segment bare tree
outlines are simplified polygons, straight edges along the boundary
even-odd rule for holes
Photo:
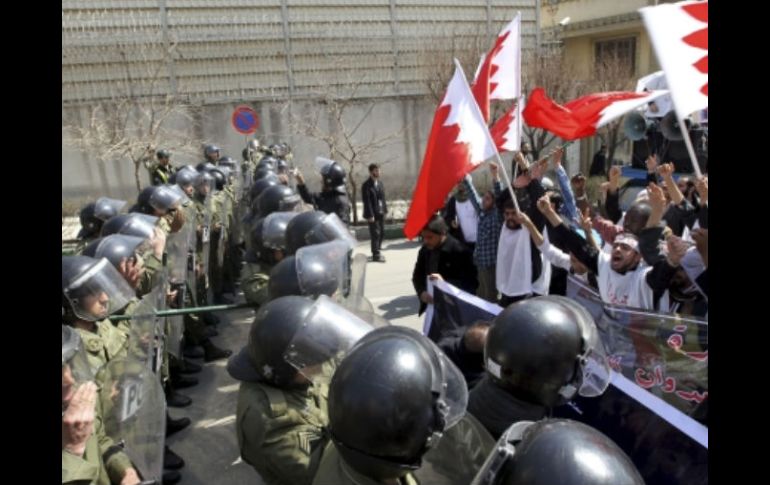
[[[192,139],[188,132],[173,127],[192,123],[194,107],[183,98],[167,92],[163,85],[169,82],[163,70],[168,59],[174,55],[175,45],[166,46],[157,43],[135,45],[118,44],[105,47],[101,52],[104,57],[104,66],[108,66],[113,74],[122,70],[122,79],[110,85],[109,98],[92,103],[87,108],[88,118],[81,122],[72,119],[64,124],[70,136],[65,142],[83,151],[98,163],[127,159],[132,162],[137,190],[141,190],[142,184],[140,174],[143,167],[149,169],[154,162],[156,150],[161,146],[177,153],[198,153],[201,141]],[[108,62],[117,58],[119,62]],[[158,51],[161,55],[158,61]]]
[[[636,81],[631,64],[627,59],[619,58],[617,54],[598,61],[593,76],[589,83],[590,89],[594,92],[625,91],[634,89]],[[607,160],[613,160],[615,152],[619,145],[627,139],[622,133],[623,117],[609,123],[598,130],[597,134],[608,149]]]
[[[424,48],[420,54],[420,66],[426,73],[424,77],[430,98],[437,104],[442,100],[447,86],[455,70],[454,59],[458,59],[470,83],[471,82],[482,55],[486,54],[490,46],[488,42],[486,27],[479,25],[472,25],[459,31],[452,31],[449,35],[434,39],[427,39],[424,44]],[[446,42],[452,42],[447,49]]]
[[[346,84],[347,88],[344,93],[330,85],[326,90],[315,93],[314,97],[323,109],[305,110],[300,117],[290,113],[290,126],[292,131],[297,132],[321,142],[327,146],[329,158],[342,163],[347,173],[347,192],[354,209],[355,207],[359,186],[363,179],[358,177],[366,173],[366,165],[372,161],[372,156],[381,150],[402,137],[408,127],[404,126],[398,130],[381,135],[376,135],[373,129],[369,137],[361,136],[359,130],[367,122],[372,122],[371,113],[377,102],[377,96],[362,98],[358,96],[359,89],[366,84],[366,76]],[[358,222],[357,210],[353,210],[353,224]],[[391,160],[380,161],[386,163]]]
[[[576,82],[575,72],[569,63],[565,62],[561,47],[557,46],[542,48],[539,52],[530,52],[523,62],[522,71],[522,92],[529,93],[536,87],[543,87],[549,98],[553,99],[557,102],[562,103],[573,98],[580,87],[584,83]],[[540,159],[542,150],[556,140],[557,136],[543,129],[530,127],[523,123],[523,136],[531,144],[534,160]]]

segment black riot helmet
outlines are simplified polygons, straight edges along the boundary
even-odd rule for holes
[[[208,160],[213,162],[219,158],[220,148],[217,146],[212,144],[208,144],[204,146],[204,157]]]
[[[215,190],[220,191],[224,189],[226,181],[226,176],[222,170],[218,167],[213,169],[208,172],[214,179],[215,186]]]
[[[271,155],[267,155],[260,159],[256,166],[257,170],[262,169],[266,169],[271,171],[275,171],[277,163],[277,159]]]
[[[105,222],[101,230],[101,236],[104,237],[113,234],[124,234],[148,239],[154,237],[154,233],[155,227],[159,219],[158,217],[144,214],[134,213],[129,214],[120,214],[112,218]]]
[[[364,336],[348,353],[337,368],[330,383],[328,401],[330,434],[340,454],[347,464],[360,473],[375,480],[399,478],[421,467],[423,455],[438,442],[442,433],[460,420],[465,413],[468,398],[466,385],[461,373],[431,341],[415,330],[403,327],[388,326],[375,329]]]
[[[300,213],[294,212],[274,212],[266,217],[264,221],[264,228],[261,237],[261,244],[265,247],[277,250],[286,251],[286,230],[290,221]]]
[[[170,151],[169,151],[165,149],[161,149],[156,152],[156,155],[158,160],[165,159],[169,159],[171,155]]]
[[[141,190],[137,197],[136,205],[132,208],[131,212],[140,212],[146,214],[153,214],[152,206],[151,208],[150,204],[150,200],[155,190],[155,186],[148,186]]]
[[[183,199],[183,194],[169,186],[165,185],[160,185],[151,187],[154,189],[150,194],[148,202],[150,207],[164,214],[168,213],[170,210],[178,208]]]
[[[228,363],[228,371],[234,378],[245,381],[256,380],[267,382],[275,386],[285,388],[291,385],[297,370],[284,359],[284,354],[298,329],[301,328],[314,302],[308,298],[297,296],[286,296],[266,303],[257,312],[250,330],[248,344],[241,352],[231,357]]]
[[[492,453],[473,481],[474,485],[644,485],[644,481],[627,455],[609,438],[597,430],[579,422],[561,419],[548,419],[537,422],[523,421],[513,424],[501,437]]]
[[[270,264],[274,264],[276,263],[273,250],[268,248],[264,245],[264,226],[265,218],[258,218],[249,234],[251,245],[251,249],[255,254],[259,260]],[[293,294],[300,294],[298,293],[290,293]]]
[[[196,167],[196,170],[200,172],[208,172],[216,168],[215,164],[209,161],[199,163]]]
[[[272,268],[268,285],[269,299],[273,299],[289,295],[300,295],[312,297],[316,297],[322,294],[332,296],[344,282],[332,268],[322,265],[309,266],[304,274],[297,268],[296,256],[287,256]]]
[[[316,226],[323,222],[326,215],[323,211],[309,211],[301,213],[292,219],[287,226],[286,231],[286,254],[293,254],[302,247],[309,244],[305,236],[310,233]]]
[[[173,183],[175,183],[182,188],[190,187],[194,182],[199,172],[186,168],[181,169],[173,174],[172,175],[170,181]]]
[[[240,165],[233,158],[229,157],[224,157],[220,159],[218,167],[221,169],[226,169],[230,173],[225,174],[229,180],[236,175],[240,174]]]
[[[215,180],[213,175],[206,171],[203,171],[198,173],[193,183],[193,185],[197,194],[204,197],[208,195]]]
[[[572,398],[577,390],[583,396],[597,396],[607,388],[609,374],[606,357],[593,320],[587,312],[579,313],[566,297],[546,296],[524,300],[510,305],[495,318],[489,331],[484,351],[485,367],[493,382],[518,399],[531,403],[551,407],[561,404]]]
[[[95,240],[85,247],[83,251],[83,255],[92,257],[97,259],[106,258],[114,266],[118,269],[123,259],[130,259],[136,256],[138,248],[148,240],[140,237],[119,234],[114,234]]]
[[[125,306],[136,294],[124,278],[106,258],[99,259],[79,255],[77,256],[62,256],[62,307],[64,311],[64,319],[70,321],[77,319],[88,321],[96,321],[101,320]]]
[[[254,182],[255,184],[261,180],[271,180],[276,183],[270,185],[276,185],[281,183],[281,179],[279,179],[277,174],[273,171],[265,168],[261,168],[254,172]]]
[[[125,200],[113,199],[106,197],[101,197],[95,202],[94,211],[94,216],[101,220],[106,221],[118,214],[126,207],[127,203]]]
[[[324,186],[340,194],[346,194],[345,189],[346,173],[343,167],[338,162],[320,157],[316,157],[316,166],[318,167],[322,177]]]
[[[81,209],[79,216],[81,228],[77,236],[78,239],[82,239],[94,237],[98,235],[103,223],[103,221],[95,215],[95,203],[89,203]]]
[[[273,212],[282,211],[290,211],[295,209],[301,202],[301,198],[294,190],[287,186],[281,184],[273,186],[267,187],[259,196],[257,200],[259,215],[265,217]]]
[[[331,241],[321,244],[317,244],[301,248],[295,255],[287,257],[272,268],[268,285],[268,290],[270,299],[292,294],[315,297],[322,295],[333,296],[338,290],[346,292],[349,285],[350,266],[349,247],[344,241]]]
[[[279,158],[276,164],[276,172],[279,174],[285,174],[287,173],[289,168],[288,164],[283,158]]]

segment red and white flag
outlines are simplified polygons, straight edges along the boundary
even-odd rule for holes
[[[691,114],[708,106],[708,1],[686,1],[672,4],[664,4],[652,7],[646,7],[639,10],[651,39],[659,62],[665,73],[677,115],[683,119]]]
[[[499,119],[495,123],[490,129],[490,133],[499,152],[512,152],[520,150],[521,140],[521,110],[515,102],[508,111]],[[524,105],[522,97],[520,103]]]
[[[480,164],[496,154],[495,147],[488,132],[488,128],[475,101],[459,63],[455,60],[456,70],[447,88],[446,93],[435,114],[423,161],[404,228],[404,232],[407,238],[411,239],[418,235],[433,214],[444,205],[446,197],[455,185]]]
[[[646,104],[655,99],[668,93],[668,91],[663,90],[646,93],[624,92],[613,92],[595,93],[584,96],[569,102],[562,106],[547,97],[543,88],[538,87],[534,89],[528,98],[527,104],[522,113],[524,121],[531,127],[544,129],[566,140],[573,140],[596,134],[597,129],[633,110]]]
[[[490,100],[505,100],[519,98],[521,94],[521,14],[517,13],[516,17],[503,29],[497,38],[493,47],[485,57],[475,75],[472,90],[484,118],[488,123],[490,114]]]

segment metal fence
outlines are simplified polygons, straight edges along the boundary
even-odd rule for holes
[[[316,98],[318,91],[343,90],[355,81],[360,98],[426,95],[436,71],[435,60],[450,61],[453,53],[477,43],[481,52],[488,50],[492,38],[520,10],[525,47],[535,45],[537,11],[535,0],[290,0],[137,0],[62,0],[62,105],[86,104],[123,96],[150,96],[181,95],[196,103],[213,104],[242,101],[299,99]]]

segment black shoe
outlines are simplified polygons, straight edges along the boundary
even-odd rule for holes
[[[182,374],[193,374],[198,373],[202,371],[202,366],[199,365],[187,359],[183,359],[183,363],[179,371]]]
[[[186,376],[180,375],[172,375],[171,378],[172,385],[174,389],[181,389],[188,388],[194,386],[198,384],[198,379],[193,377]]]
[[[205,355],[204,356],[204,362],[210,362],[225,358],[227,358],[232,354],[232,350],[222,349],[216,346],[210,341],[206,341],[203,345]]]
[[[219,317],[218,317],[212,313],[208,312],[210,313],[204,313],[203,316],[203,320],[206,325],[217,325],[221,322],[220,321]]]
[[[189,406],[192,402],[191,398],[185,395],[179,393],[173,390],[169,389],[166,393],[167,406],[172,407],[176,407],[180,408]]]
[[[167,413],[166,420],[166,438],[180,431],[185,428],[191,424],[191,420],[187,417],[183,417],[179,419],[172,419]]]
[[[164,449],[163,468],[171,470],[176,470],[184,467],[185,463],[183,459],[175,453],[166,445]]]
[[[219,335],[219,333],[214,326],[206,326],[204,330],[204,334],[208,337],[214,337]]]
[[[164,470],[162,477],[162,485],[172,485],[178,483],[181,479],[181,475],[178,471],[172,470]]]
[[[378,262],[385,263],[386,261],[386,260],[383,255],[373,256],[373,261]]]
[[[205,355],[202,349],[198,346],[187,346],[183,351],[184,357],[189,358],[200,358]]]

